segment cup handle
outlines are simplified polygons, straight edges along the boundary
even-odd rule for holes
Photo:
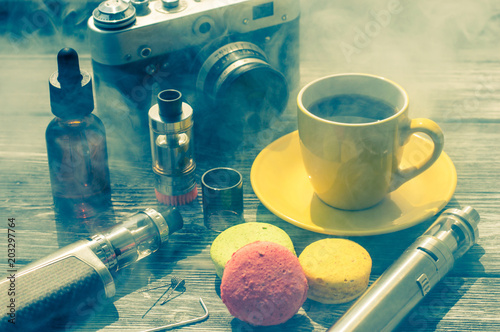
[[[440,156],[444,145],[444,136],[440,127],[432,120],[423,118],[412,119],[406,134],[402,134],[407,140],[412,134],[420,132],[426,134],[430,137],[434,144],[433,151],[430,157],[418,165],[402,169],[399,165],[396,170],[391,183],[391,191],[395,190],[404,183],[420,174],[429,168]]]

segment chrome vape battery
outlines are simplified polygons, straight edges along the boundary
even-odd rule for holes
[[[479,237],[478,228],[480,217],[476,210],[471,207],[467,207],[462,210],[454,209],[449,209],[443,212],[427,231],[414,242],[374,283],[328,331],[392,331],[399,323],[453,267],[455,261],[461,257],[469,250]]]

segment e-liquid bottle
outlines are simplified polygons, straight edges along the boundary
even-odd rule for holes
[[[70,48],[64,48],[57,55],[58,71],[54,72],[49,79],[51,112],[56,116],[49,124],[46,131],[46,138],[49,168],[53,198],[56,212],[67,217],[85,218],[94,216],[99,212],[109,207],[111,194],[106,141],[104,125],[99,118],[92,114],[94,107],[91,77],[89,73],[80,70],[77,52]]]

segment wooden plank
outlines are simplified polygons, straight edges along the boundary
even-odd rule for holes
[[[407,319],[399,331],[446,331],[498,331],[500,323],[497,317],[500,282],[500,261],[498,220],[500,191],[498,171],[499,156],[497,152],[500,133],[498,110],[498,75],[493,75],[491,94],[476,95],[477,87],[491,83],[482,80],[495,66],[465,53],[457,66],[444,72],[435,67],[404,79],[402,83],[410,82],[408,89],[415,102],[412,106],[412,116],[427,116],[435,119],[444,130],[446,138],[445,150],[455,164],[458,174],[457,190],[448,207],[474,206],[481,213],[480,240],[463,258],[442,284],[437,287]],[[26,57],[22,58],[2,56],[0,60],[0,93],[2,97],[0,141],[0,208],[3,218],[16,217],[19,229],[19,266],[24,265],[101,228],[106,224],[122,220],[131,213],[156,205],[149,162],[131,163],[110,159],[114,212],[84,227],[72,221],[58,219],[53,212],[44,136],[45,129],[51,118],[48,101],[47,77],[55,70],[54,56]],[[183,329],[187,331],[281,331],[321,331],[331,325],[350,305],[324,305],[308,300],[293,319],[280,327],[256,329],[232,318],[217,294],[218,282],[209,255],[210,245],[216,234],[204,229],[200,195],[195,203],[180,209],[185,219],[186,226],[160,251],[122,272],[118,284],[118,294],[113,304],[104,304],[93,311],[81,313],[83,318],[74,322],[77,331],[131,331],[194,317],[202,312],[197,300],[201,295],[212,314],[208,321]],[[230,158],[214,155],[214,151],[202,151],[199,157],[198,179],[204,170],[223,164],[241,170],[245,183],[245,220],[273,223],[289,233],[299,254],[310,243],[327,236],[302,230],[281,220],[266,209],[253,193],[249,179],[252,162],[260,150],[275,139],[296,129],[294,97],[285,113],[269,130],[263,131],[257,139],[248,139],[244,151],[238,151]],[[366,247],[373,259],[372,282],[393,262],[410,243],[430,225],[432,219],[406,230],[381,236],[350,238]],[[140,317],[161,293],[142,294],[138,291],[152,284],[168,283],[173,275],[185,277],[188,290],[168,307],[155,308],[144,322]],[[301,85],[335,70],[304,59]],[[6,262],[0,258],[0,271],[6,271]],[[84,56],[81,62],[89,69],[89,58]],[[6,252],[5,242],[0,241],[0,252]],[[4,224],[0,224],[0,234],[6,231]]]

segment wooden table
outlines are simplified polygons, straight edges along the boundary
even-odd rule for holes
[[[500,69],[498,37],[478,34],[476,39],[435,46],[444,40],[439,34],[420,39],[420,47],[408,42],[413,38],[423,37],[410,26],[407,31],[400,31],[390,26],[380,32],[365,46],[346,58],[340,43],[355,45],[356,25],[362,28],[373,19],[363,14],[342,33],[327,41],[318,40],[325,30],[302,31],[303,43],[300,86],[325,74],[356,71],[384,75],[400,83],[408,90],[412,104],[411,117],[432,117],[445,131],[445,150],[456,166],[458,177],[456,192],[446,208],[460,208],[470,204],[481,214],[480,239],[445,278],[410,314],[397,330],[404,331],[500,331],[500,253],[500,233],[498,224],[500,188],[498,143],[500,139]],[[210,313],[209,320],[182,328],[187,331],[321,331],[332,325],[352,303],[337,305],[327,305],[307,300],[297,314],[285,324],[270,328],[254,328],[232,317],[220,299],[219,292],[220,280],[216,277],[209,253],[211,243],[217,234],[206,229],[203,225],[200,193],[196,202],[180,208],[185,221],[184,228],[172,236],[169,243],[157,252],[120,273],[114,302],[100,304],[92,310],[81,312],[80,320],[55,322],[54,328],[61,329],[69,327],[77,331],[136,331],[197,317],[204,313],[197,299],[202,298]],[[47,79],[55,69],[55,55],[38,55],[2,54],[0,60],[1,127],[0,136],[0,222],[1,246],[0,273],[7,271],[7,218],[15,218],[17,239],[16,260],[19,267],[40,258],[100,228],[99,223],[83,227],[75,221],[62,220],[54,215],[44,136],[45,129],[52,117],[49,106]],[[306,231],[281,220],[266,209],[253,192],[249,179],[252,162],[262,148],[283,135],[296,129],[295,89],[288,108],[279,121],[259,139],[230,157],[207,152],[199,156],[197,178],[206,170],[218,166],[234,167],[244,175],[245,221],[269,222],[282,228],[291,236],[298,254],[311,242],[329,236]],[[106,221],[118,222],[133,213],[157,205],[153,190],[154,179],[148,162],[128,163],[110,157],[113,215]],[[390,234],[349,238],[365,246],[374,261],[370,284],[436,219],[432,218],[416,226]],[[173,275],[186,280],[186,292],[164,306],[156,306],[144,319],[140,318],[164,290],[139,292],[149,287],[169,283]],[[303,12],[303,26],[325,17],[321,11],[309,8]],[[404,11],[393,16],[393,24],[397,27],[413,15]],[[89,56],[84,54],[81,60],[83,67],[90,68]],[[425,47],[424,53],[415,53]]]

